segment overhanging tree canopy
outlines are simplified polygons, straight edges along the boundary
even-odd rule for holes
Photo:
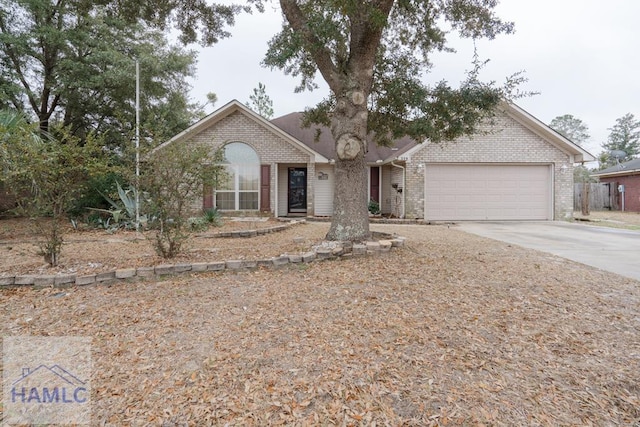
[[[285,19],[282,31],[271,40],[264,64],[282,69],[287,73],[300,78],[298,90],[313,89],[315,75],[319,72],[332,90],[330,97],[306,112],[307,123],[319,123],[330,126],[336,143],[336,185],[332,223],[327,238],[331,240],[365,240],[370,236],[367,208],[367,180],[364,156],[367,149],[367,135],[373,132],[378,143],[387,144],[401,136],[409,136],[418,141],[428,140],[440,142],[475,132],[478,122],[490,115],[500,100],[512,94],[521,78],[514,76],[502,87],[478,81],[478,71],[482,64],[476,62],[467,79],[456,89],[443,81],[431,86],[424,83],[424,77],[430,68],[430,53],[447,50],[446,37],[448,30],[458,31],[463,37],[493,39],[497,34],[513,32],[513,24],[502,20],[495,15],[496,0],[311,0],[279,0]]]

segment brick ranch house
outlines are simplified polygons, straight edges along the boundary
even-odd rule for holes
[[[601,183],[610,183],[610,195],[616,199],[610,206],[616,206],[621,210],[624,197],[624,211],[640,212],[640,158],[636,158],[631,160],[597,172],[591,175],[598,178]],[[619,185],[624,185],[624,194],[619,191]]]
[[[426,142],[419,144],[407,138],[396,141],[395,147],[379,147],[371,143],[366,157],[369,177],[368,198],[379,203],[383,215],[438,221],[481,220],[553,220],[571,218],[573,210],[573,164],[595,160],[592,155],[559,134],[514,104],[503,103],[490,123],[486,123],[478,134],[441,145]],[[160,149],[168,144],[187,144],[192,141],[210,144],[213,149],[224,148],[230,180],[218,190],[205,189],[202,201],[198,201],[198,208],[216,207],[222,211],[262,211],[277,217],[298,216],[331,216],[333,208],[335,146],[329,130],[322,127],[301,128],[301,113],[293,113],[269,121],[258,115],[235,99],[155,149]]]

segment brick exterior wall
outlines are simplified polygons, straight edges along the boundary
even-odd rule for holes
[[[315,175],[315,164],[310,155],[275,133],[270,131],[261,124],[239,112],[234,112],[206,129],[191,137],[189,141],[208,144],[215,150],[230,142],[242,142],[252,147],[256,152],[259,158],[260,164],[271,164],[270,195],[270,201],[271,213],[275,215],[275,209],[277,197],[276,192],[276,176],[279,164],[285,163],[292,166],[307,167],[308,184],[307,189],[307,216],[313,216],[314,212],[313,202],[314,198],[312,179]],[[193,201],[194,211],[202,211],[202,199]],[[279,189],[279,191],[286,191],[286,189]]]
[[[553,220],[571,218],[573,211],[573,167],[570,156],[535,134],[506,113],[499,113],[496,117],[481,127],[481,132],[471,137],[461,138],[454,142],[437,145],[426,143],[411,153],[406,162],[396,162],[407,169],[404,184],[396,175],[401,174],[401,169],[387,165],[382,168],[382,195],[381,206],[384,213],[390,213],[397,209],[394,196],[387,187],[396,181],[403,189],[400,211],[404,213],[406,218],[424,218],[424,172],[429,163],[524,164],[552,165],[553,204]],[[240,111],[236,111],[196,134],[189,140],[211,145],[213,150],[231,142],[241,142],[250,145],[256,152],[262,165],[270,165],[270,206],[272,215],[279,215],[275,210],[278,203],[277,191],[286,193],[286,188],[278,188],[277,177],[286,171],[286,166],[307,167],[307,216],[314,216],[314,185],[316,174],[314,159],[307,152]],[[202,198],[193,202],[194,212],[202,209]],[[282,206],[278,206],[280,216],[284,214]]]
[[[625,191],[624,199],[625,205],[625,211],[634,212],[640,212],[640,174],[638,175],[634,175],[610,177],[601,177],[599,182],[609,182],[614,184],[613,194],[616,199],[616,205],[620,211],[622,208],[622,195],[617,190],[617,185],[625,185]]]
[[[573,211],[573,166],[570,156],[538,136],[505,113],[499,113],[491,122],[481,126],[481,132],[471,137],[460,138],[454,142],[439,144],[426,143],[406,161],[406,218],[424,218],[424,169],[417,166],[421,164],[428,167],[428,163],[502,163],[506,164],[533,163],[553,165],[553,212],[555,220],[571,218]]]
[[[384,215],[390,215],[394,217],[401,217],[404,211],[403,203],[404,199],[403,195],[404,191],[403,172],[402,168],[388,164],[381,168],[382,180],[381,178],[382,196],[380,204],[381,210]],[[393,162],[395,163],[404,167],[404,162]],[[394,184],[398,189],[402,189],[403,193],[398,192],[394,187]]]

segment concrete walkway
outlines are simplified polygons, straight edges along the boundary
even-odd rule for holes
[[[466,232],[524,247],[543,251],[640,281],[640,232],[556,221],[550,222],[464,222],[458,224],[458,228]]]

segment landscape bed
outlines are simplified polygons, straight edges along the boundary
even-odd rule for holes
[[[638,282],[557,257],[466,234],[452,226],[374,225],[374,230],[408,236],[405,246],[383,256],[291,265],[284,268],[215,272],[85,287],[3,290],[0,306],[1,335],[85,336],[92,338],[92,425],[329,425],[633,425],[640,422],[640,294]],[[241,249],[249,256],[275,255],[284,249],[293,250],[322,238],[329,226],[325,223],[304,223],[284,231],[250,239],[202,239],[211,245],[209,255]]]

